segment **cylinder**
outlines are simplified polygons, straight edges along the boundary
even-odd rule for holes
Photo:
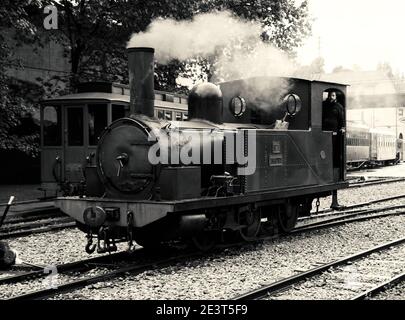
[[[195,215],[184,215],[180,216],[179,224],[178,229],[181,236],[190,236],[203,231],[207,224],[208,220],[205,214],[197,214]]]
[[[138,47],[127,48],[128,57],[130,92],[130,108],[131,114],[141,114],[150,117],[154,117],[154,48]]]

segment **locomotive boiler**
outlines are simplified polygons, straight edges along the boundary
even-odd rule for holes
[[[166,240],[191,240],[200,250],[207,250],[230,235],[249,241],[257,240],[262,236],[292,230],[299,216],[309,215],[313,199],[329,195],[334,191],[347,186],[345,179],[345,142],[334,145],[333,132],[322,131],[322,104],[329,91],[336,91],[340,103],[345,107],[346,85],[292,78],[264,77],[236,80],[218,84],[204,83],[193,87],[188,98],[188,121],[168,121],[154,118],[154,48],[128,48],[131,116],[116,120],[103,131],[98,142],[96,153],[96,165],[85,169],[99,177],[88,184],[86,197],[62,197],[55,201],[61,210],[76,220],[79,228],[87,233],[88,243],[85,250],[91,254],[96,248],[92,241],[97,238],[97,252],[115,251],[117,242],[128,241],[131,247],[134,241],[143,246],[154,246]]]

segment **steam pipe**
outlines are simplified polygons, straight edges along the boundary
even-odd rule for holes
[[[152,118],[154,114],[154,49],[145,47],[133,47],[127,49],[128,57],[130,92],[130,110],[131,114],[142,114]]]

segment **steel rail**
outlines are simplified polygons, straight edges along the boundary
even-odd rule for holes
[[[363,292],[358,295],[353,297],[351,300],[364,300],[371,297],[375,296],[380,293],[388,289],[389,288],[394,286],[401,282],[405,281],[405,272],[401,274],[400,274],[381,284],[377,285],[371,289]]]
[[[7,233],[1,233],[0,231],[0,240],[25,236],[33,234],[42,233],[59,230],[63,229],[72,228],[76,227],[76,222],[66,222],[68,223],[46,225],[46,226],[33,229],[26,229],[14,231]]]
[[[371,209],[366,211],[361,211],[332,218],[317,222],[309,223],[295,228],[289,233],[294,234],[304,232],[316,230],[343,225],[347,223],[358,222],[387,217],[403,215],[405,214],[405,211],[387,212],[385,211],[391,211],[395,210],[404,209],[405,205],[398,206],[394,206],[382,208],[375,209]],[[377,213],[381,211],[383,213]]]
[[[385,250],[393,246],[397,246],[405,243],[405,237],[362,251],[358,253],[347,256],[343,258],[297,274],[289,277],[269,284],[257,289],[238,296],[233,298],[232,300],[256,300],[263,299],[270,296],[279,291],[284,290],[290,287],[295,284],[299,283],[307,279],[323,273],[324,272],[333,267],[336,267],[362,258],[368,256],[373,253]]]
[[[80,271],[89,268],[91,264],[111,263],[120,259],[131,258],[131,253],[124,251],[121,252],[100,256],[59,265],[55,266],[58,272],[65,272]],[[36,270],[22,273],[23,274],[14,275],[2,278],[0,278],[0,285],[16,283],[33,279],[42,278],[50,275],[45,272],[44,268],[40,268],[40,270]]]
[[[40,219],[35,220],[26,222],[24,221],[18,223],[14,223],[10,225],[6,225],[1,228],[0,230],[0,234],[4,233],[8,233],[20,230],[37,228],[54,224],[66,223],[71,222],[76,222],[71,218],[67,216],[63,217],[59,217]]]
[[[367,187],[369,186],[387,184],[405,181],[405,178],[395,178],[397,179],[392,179],[381,181],[375,181],[356,183],[349,184],[348,189],[355,188]]]
[[[19,295],[6,299],[7,300],[36,300],[49,298],[58,294],[70,292],[87,286],[88,285],[107,280],[113,279],[128,273],[135,275],[150,270],[158,268],[162,268],[173,265],[175,263],[183,261],[186,259],[204,255],[203,253],[197,252],[193,252],[191,253],[165,258],[148,263],[137,264],[123,267],[113,271],[103,274],[89,277],[62,284],[55,288],[48,288],[34,291]]]
[[[312,217],[313,216],[319,216],[326,213],[330,213],[334,212],[343,213],[347,210],[358,208],[374,204],[376,204],[389,201],[405,198],[405,194],[403,195],[393,196],[370,201],[346,206],[343,206],[343,210],[338,210],[338,211],[331,209],[327,209],[318,211],[317,213],[315,212],[311,212]],[[305,219],[307,218],[302,218]]]
[[[5,221],[3,225],[3,226],[16,224],[21,223],[43,220],[47,219],[56,218],[68,217],[69,216],[63,214],[60,212],[46,212],[44,213],[33,213],[33,214],[26,217],[8,217]]]

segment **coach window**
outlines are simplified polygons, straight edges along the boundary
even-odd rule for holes
[[[163,110],[159,110],[158,109],[157,114],[158,119],[164,119],[165,118],[164,113],[164,111]]]
[[[172,120],[172,112],[170,111],[165,111],[165,119],[168,120]]]
[[[89,145],[96,145],[99,137],[104,129],[107,125],[107,104],[88,104],[88,119],[89,141]]]
[[[43,110],[43,128],[44,142],[44,146],[60,146],[62,141],[61,115],[61,107],[47,106]]]
[[[187,120],[188,118],[188,113],[183,113],[183,120]]]
[[[118,119],[126,117],[125,116],[126,107],[125,105],[121,105],[113,104],[112,107],[112,121],[114,121]]]
[[[181,121],[182,119],[182,113],[181,112],[177,112],[175,113],[176,121]]]
[[[83,108],[81,107],[68,107],[67,110],[67,116],[68,138],[68,145],[71,146],[83,146],[84,139],[83,138]]]

